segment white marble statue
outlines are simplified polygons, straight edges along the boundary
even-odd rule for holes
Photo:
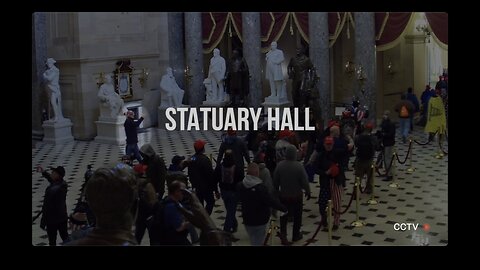
[[[168,67],[166,70],[166,74],[162,76],[160,84],[161,94],[161,103],[160,108],[176,107],[181,106],[185,91],[180,88],[177,83],[173,74],[172,68]]]
[[[112,77],[109,73],[104,76],[105,82],[99,87],[98,97],[100,101],[100,105],[109,109],[111,118],[115,118],[122,115],[123,115],[123,109],[124,103],[123,99],[119,95],[119,94],[115,92]]]
[[[61,103],[61,95],[59,83],[59,70],[54,64],[57,62],[52,58],[48,58],[46,62],[47,70],[43,74],[43,78],[46,80],[47,88],[49,91],[48,95],[49,95],[51,105],[53,110],[54,116],[49,119],[56,122],[64,119],[62,112]]]
[[[270,51],[266,55],[266,78],[269,82],[271,90],[271,94],[268,98],[276,98],[282,100],[287,100],[286,91],[286,83],[284,79],[282,68],[282,64],[284,60],[284,55],[282,50],[277,49],[277,43],[272,41]]]
[[[224,58],[220,56],[220,51],[216,47],[213,51],[214,56],[211,58],[210,63],[208,77],[211,81],[212,93],[212,101],[217,101],[221,102],[225,101],[225,97],[226,97],[224,89],[224,82],[226,70],[226,63]]]

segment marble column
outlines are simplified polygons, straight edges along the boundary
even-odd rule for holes
[[[184,49],[184,23],[183,12],[168,12],[168,31],[169,61],[169,65],[174,71],[174,75],[176,80],[178,84],[181,89],[185,89],[185,63],[184,56],[185,58]]]
[[[203,100],[205,100],[205,90],[203,84],[204,77],[203,66],[202,21],[200,12],[185,12],[185,28],[186,58],[186,62],[188,70],[188,74],[186,74],[186,85],[188,100],[188,104],[192,106],[198,106],[202,104]]]
[[[319,77],[316,87],[319,94],[319,105],[321,118],[323,121],[325,127],[328,122],[333,116],[330,89],[330,67],[329,40],[328,17],[328,12],[309,12],[309,33],[310,45],[309,43],[310,58],[316,69],[317,74]]]
[[[258,108],[263,101],[261,61],[262,58],[261,53],[260,20],[260,12],[242,12],[242,30],[243,54],[249,68],[250,78],[249,82],[250,90],[249,88],[250,94],[249,95],[248,106]]]
[[[43,136],[42,119],[42,91],[45,91],[42,76],[42,74],[45,70],[45,64],[47,57],[46,26],[46,14],[43,12],[36,12],[32,14],[32,139],[39,139]]]
[[[369,112],[368,120],[376,121],[376,91],[375,87],[376,81],[376,58],[375,35],[375,27],[374,12],[354,12],[355,30],[355,66],[362,65],[364,80],[358,80],[358,72],[356,75],[357,80],[356,95],[360,100],[361,104],[368,106]]]

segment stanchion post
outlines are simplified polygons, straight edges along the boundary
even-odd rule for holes
[[[273,220],[272,218],[270,223],[271,229],[271,233],[270,237],[271,237],[270,241],[270,245],[273,246],[274,242],[274,239],[276,235],[276,231],[277,227],[276,226],[274,218]]]
[[[356,220],[350,224],[352,225],[350,226],[357,227],[361,227],[365,225],[364,222],[360,221],[359,218],[359,206],[360,188],[360,178],[358,177],[355,178],[355,182],[356,208]]]
[[[371,198],[366,202],[371,205],[375,205],[378,204],[377,199],[376,201],[374,193],[375,189],[375,166],[373,162],[371,166],[372,174],[371,192]]]
[[[330,200],[328,200],[328,205],[326,211],[327,209],[327,215],[328,233],[328,245],[331,246],[332,238],[332,218],[332,201]]]
[[[392,168],[391,167],[392,173],[392,179],[393,177],[392,183],[389,184],[389,187],[396,188],[400,187],[399,186],[399,185],[396,181],[396,160],[397,156],[396,151],[394,151],[392,159],[393,159]]]
[[[407,169],[407,173],[411,173],[415,171],[415,168],[413,166],[413,146],[411,138],[410,140],[410,147],[409,164],[409,168]]]

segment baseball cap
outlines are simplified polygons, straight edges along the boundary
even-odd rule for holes
[[[206,143],[206,141],[202,140],[196,140],[194,143],[194,147],[195,151],[199,151],[203,149]]]

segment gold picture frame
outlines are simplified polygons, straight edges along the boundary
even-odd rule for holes
[[[116,82],[116,91],[120,96],[122,98],[129,98],[133,96],[131,74],[130,72],[120,72],[115,75],[117,75]]]

